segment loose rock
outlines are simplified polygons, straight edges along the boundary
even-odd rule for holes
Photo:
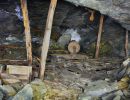
[[[31,87],[31,85],[27,84],[24,88],[15,95],[12,100],[32,100],[33,96],[33,91]]]

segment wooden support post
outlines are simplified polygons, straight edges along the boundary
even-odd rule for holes
[[[104,15],[101,15],[100,20],[99,28],[97,40],[96,51],[95,56],[96,60],[99,56],[99,52],[100,46],[101,36],[103,28]]]
[[[125,45],[125,51],[126,57],[127,59],[129,55],[128,48],[128,30],[126,30],[126,34]]]
[[[45,68],[47,56],[48,52],[50,39],[52,27],[53,19],[54,14],[57,3],[57,0],[51,0],[51,1],[50,5],[47,19],[45,32],[42,46],[41,62],[40,77],[40,79],[43,79],[44,77]]]
[[[26,0],[21,0],[21,5],[23,16],[24,23],[25,31],[23,32],[25,32],[26,46],[27,54],[27,58],[29,65],[32,65],[32,48],[31,39],[30,28],[30,24],[28,16],[27,2]]]

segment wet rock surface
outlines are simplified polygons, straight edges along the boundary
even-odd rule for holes
[[[0,24],[1,22],[0,29],[0,34],[2,34],[6,35],[12,33],[16,33],[14,34],[18,33],[16,34],[23,32],[22,30],[23,28],[23,23],[19,21],[19,19],[16,14],[15,7],[15,5],[11,3],[10,5],[8,1],[8,3],[1,3],[0,1]]]

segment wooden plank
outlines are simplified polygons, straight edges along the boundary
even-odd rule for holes
[[[32,65],[32,48],[31,39],[30,28],[30,24],[28,16],[27,3],[27,1],[25,0],[21,0],[21,5],[23,16],[24,23],[25,31],[26,47],[27,53],[27,58],[29,65]]]
[[[128,58],[129,54],[128,47],[128,42],[129,44],[128,40],[129,42],[128,32],[129,34],[128,30],[126,30],[126,34],[125,45],[125,50],[126,58]]]
[[[5,60],[0,60],[0,63],[3,64],[7,64],[11,65],[9,64],[14,65],[18,64],[21,65],[27,65],[28,63],[28,61],[26,60],[15,60],[3,59]]]
[[[24,49],[26,48],[21,46],[21,47],[18,45],[0,45],[0,48],[7,48],[20,49]]]
[[[50,5],[47,19],[45,32],[42,46],[41,61],[40,77],[40,79],[41,79],[45,78],[44,77],[45,68],[47,56],[48,52],[50,39],[52,27],[53,19],[54,14],[57,3],[57,0],[51,0],[51,1]]]
[[[95,58],[98,58],[99,57],[99,53],[100,45],[101,37],[103,29],[103,27],[104,15],[101,15],[100,20],[99,29],[98,33],[97,42],[96,49]]]
[[[0,77],[2,81],[2,83],[6,84],[10,84],[19,83],[20,81],[16,76],[5,73],[1,73],[0,76]]]
[[[16,75],[16,77],[20,80],[28,80],[29,82],[30,78],[29,80],[30,76],[26,75]]]
[[[7,65],[7,70],[6,70],[8,74],[15,75],[23,75],[23,76],[27,75],[29,77],[32,73],[32,67],[30,66],[25,66],[11,65]]]

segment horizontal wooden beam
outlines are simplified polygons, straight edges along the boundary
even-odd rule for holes
[[[7,64],[16,65],[28,65],[28,61],[26,60],[12,60],[7,59],[3,60],[0,60],[1,65],[2,64],[6,64],[7,66]]]

